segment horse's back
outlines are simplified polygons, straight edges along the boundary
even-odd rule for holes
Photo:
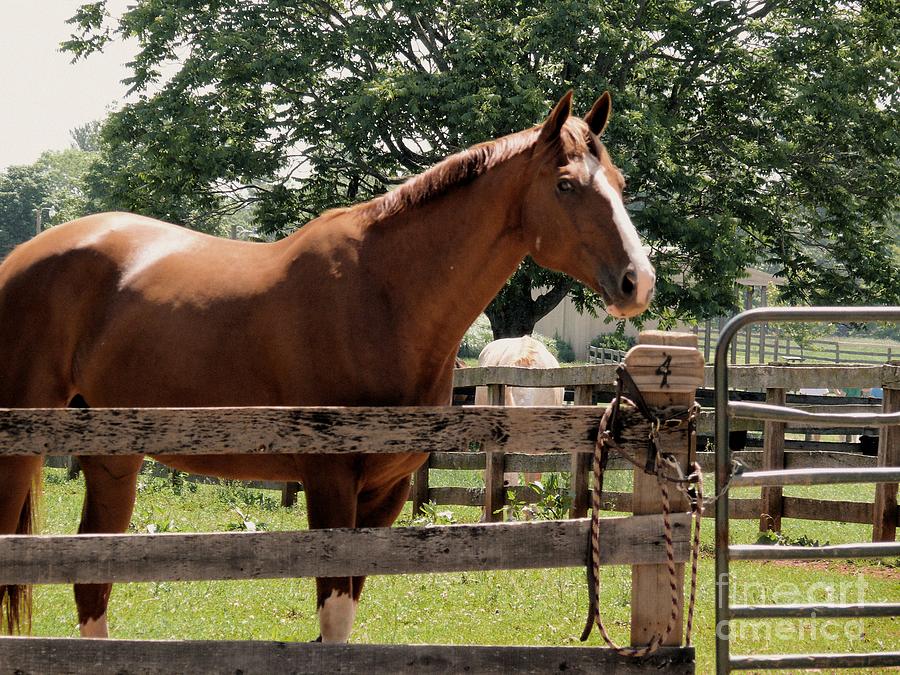
[[[252,296],[255,276],[240,273],[239,265],[251,271],[261,268],[254,245],[219,239],[145,217],[118,212],[89,216],[55,227],[16,248],[0,266],[0,405],[63,405],[78,387],[78,377],[110,380],[112,368],[121,370],[123,383],[140,354],[157,356],[166,348],[173,350],[176,337],[189,343],[192,336],[201,340],[196,318],[204,308],[242,294]],[[248,311],[244,303],[234,306],[233,313]],[[222,313],[233,324],[235,318]],[[103,373],[95,366],[103,362]]]
[[[498,366],[532,368],[552,368],[559,367],[559,362],[542,343],[529,335],[517,338],[505,338],[496,340],[488,344],[479,355],[479,367]],[[506,387],[505,404],[509,406],[551,406],[563,404],[564,388],[526,387]],[[477,387],[475,405],[484,405],[488,403],[486,387]]]

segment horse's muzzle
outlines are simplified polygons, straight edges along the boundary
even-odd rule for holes
[[[651,265],[636,265],[632,262],[618,278],[603,286],[606,292],[602,294],[607,303],[607,312],[615,318],[623,319],[639,315],[647,309],[655,293],[655,271]]]

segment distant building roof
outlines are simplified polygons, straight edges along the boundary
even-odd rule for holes
[[[786,282],[783,278],[779,278],[763,271],[753,268],[745,268],[745,276],[736,281],[740,285],[755,287],[767,287],[771,285],[780,286],[785,284]]]

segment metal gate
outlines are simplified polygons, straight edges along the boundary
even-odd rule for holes
[[[731,605],[729,594],[729,565],[731,560],[816,559],[878,558],[900,556],[900,545],[897,541],[823,546],[731,545],[729,534],[729,487],[812,485],[848,483],[895,483],[900,481],[900,466],[844,469],[814,469],[734,472],[728,440],[730,417],[798,423],[823,427],[838,425],[886,427],[900,426],[900,413],[814,413],[792,408],[756,403],[728,401],[728,347],[739,330],[753,323],[766,322],[900,321],[900,307],[818,307],[813,308],[761,308],[747,311],[732,318],[722,330],[715,354],[715,393],[716,493],[719,497],[716,503],[716,673],[723,674],[736,670],[873,667],[900,666],[900,651],[862,654],[796,654],[731,656],[730,651],[731,621],[737,619],[783,618],[880,617],[900,616],[900,603],[756,605]]]

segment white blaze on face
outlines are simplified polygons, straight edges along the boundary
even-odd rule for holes
[[[655,284],[655,271],[647,256],[646,249],[642,244],[618,193],[609,182],[602,167],[597,168],[593,175],[594,184],[599,193],[605,197],[611,206],[614,224],[621,239],[624,251],[634,266],[637,279],[636,284],[635,301],[639,304],[645,306],[649,304]],[[618,318],[624,318],[625,314],[614,304],[607,307],[607,312]]]
[[[333,590],[318,612],[322,642],[346,643],[352,630],[358,603],[354,601],[350,595]]]
[[[108,629],[106,613],[95,619],[89,619],[84,623],[79,625],[80,635],[84,638],[108,638]]]

